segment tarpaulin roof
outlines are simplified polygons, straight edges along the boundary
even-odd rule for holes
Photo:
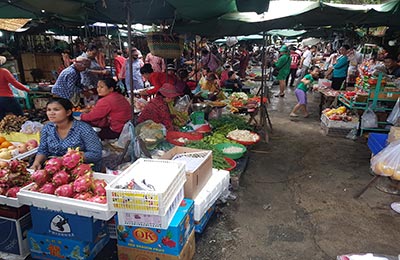
[[[258,10],[264,6],[267,0],[134,0],[127,1],[122,0],[0,0],[0,18],[60,19],[60,21],[78,22],[82,24],[96,21],[112,23],[126,23],[126,9],[130,9],[133,23],[137,22],[149,24],[154,23],[159,24],[165,22],[173,25],[173,29],[179,32],[197,34],[208,36],[241,35],[247,35],[275,29],[305,29],[323,26],[346,27],[355,25],[362,26],[376,26],[383,25],[399,27],[400,9],[400,0],[394,0],[381,5],[347,5],[329,4],[321,2],[297,1],[270,1],[268,12],[258,14],[251,12],[242,13],[238,11],[238,2],[247,4],[250,9]]]

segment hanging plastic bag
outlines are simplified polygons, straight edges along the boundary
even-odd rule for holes
[[[398,98],[396,103],[394,107],[393,108],[392,112],[390,114],[387,119],[387,122],[393,125],[397,125],[399,123],[400,113],[400,98]]]
[[[361,123],[361,127],[364,128],[377,128],[378,126],[378,119],[376,115],[373,110],[372,110],[370,106],[366,111],[365,110],[362,116]]]
[[[188,95],[184,95],[184,96],[179,98],[176,102],[174,106],[174,109],[179,112],[187,112],[191,101],[189,96]]]
[[[384,176],[388,176],[395,180],[400,180],[400,140],[398,140],[392,143],[391,143],[385,148],[378,153],[378,154],[371,158],[371,168],[375,174]]]

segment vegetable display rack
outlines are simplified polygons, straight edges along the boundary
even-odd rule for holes
[[[381,72],[378,77],[377,83],[375,88],[371,88],[368,92],[368,98],[364,102],[354,101],[347,98],[342,94],[338,95],[338,99],[343,105],[352,110],[366,110],[370,108],[375,112],[391,112],[394,106],[388,107],[381,107],[378,103],[385,102],[390,102],[394,104],[400,96],[400,90],[395,88],[382,88],[382,80],[383,76]],[[378,127],[379,128],[362,128],[360,123],[360,135],[362,135],[364,131],[370,131],[374,132],[385,131],[389,130],[383,127],[389,123],[385,122],[380,121],[382,122],[378,122],[378,125],[383,126],[382,128]]]

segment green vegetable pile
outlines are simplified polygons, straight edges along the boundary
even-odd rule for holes
[[[220,169],[226,169],[230,167],[230,165],[224,158],[224,156],[221,151],[217,150],[214,145],[207,143],[201,140],[202,141],[195,141],[190,143],[186,145],[187,147],[199,149],[210,150],[212,151],[213,161],[213,168]]]
[[[232,114],[228,114],[230,115],[225,115],[218,119],[213,119],[209,120],[209,122],[213,129],[213,133],[216,134],[216,133],[221,134],[225,136],[231,131],[236,130],[234,129],[247,130],[254,130],[252,126],[248,124],[247,120],[243,116]]]

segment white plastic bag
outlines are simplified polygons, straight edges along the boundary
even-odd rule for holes
[[[400,140],[398,140],[392,143],[391,143],[386,147],[378,153],[378,154],[371,158],[371,168],[375,174],[384,176],[388,176],[395,180],[400,180]]]
[[[370,108],[369,108],[363,113],[361,121],[361,127],[364,128],[377,128],[378,126],[378,119],[376,115],[372,109]]]
[[[393,125],[396,125],[398,123],[400,116],[400,98],[398,98],[396,103],[394,107],[393,108],[392,112],[390,114],[387,119],[387,122]]]

